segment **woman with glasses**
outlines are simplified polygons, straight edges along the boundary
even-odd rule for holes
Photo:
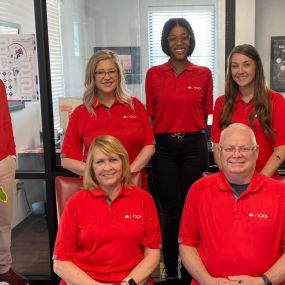
[[[152,129],[145,109],[142,103],[134,97],[129,96],[126,90],[123,70],[117,54],[109,50],[101,50],[92,56],[87,65],[85,77],[85,85],[86,89],[83,98],[83,104],[77,107],[71,115],[64,139],[61,155],[62,157],[61,161],[63,167],[79,175],[83,175],[87,153],[94,138],[100,135],[113,135],[119,139],[127,150],[129,155],[132,173],[141,173],[142,183],[143,188],[147,189],[147,179],[145,171],[145,167],[154,152],[154,139]]]
[[[257,171],[267,176],[274,176],[279,175],[277,171],[285,157],[285,129],[284,125],[285,111],[285,101],[283,97],[280,93],[269,89],[266,85],[262,62],[257,50],[252,46],[248,44],[244,44],[235,47],[230,54],[228,60],[228,68],[226,78],[225,94],[216,100],[214,110],[212,132],[212,137],[214,144],[214,154],[216,163],[220,167],[219,148],[218,144],[220,137],[221,130],[233,123],[242,123],[252,128],[259,146],[259,153],[256,168]]]
[[[206,134],[207,124],[207,116],[212,113],[213,97],[212,91],[213,87],[211,71],[207,68],[193,64],[188,58],[192,53],[195,47],[195,37],[191,26],[188,21],[183,18],[172,18],[167,21],[163,28],[161,39],[162,50],[170,57],[167,63],[152,67],[148,71],[146,77],[146,94],[147,110],[152,120],[156,144],[156,152],[152,161],[152,170],[155,189],[159,203],[162,228],[163,249],[164,261],[167,273],[167,284],[190,284],[190,277],[183,267],[181,271],[182,279],[178,281],[178,231],[182,210],[189,187],[201,176],[202,172],[208,170],[208,151]]]
[[[153,199],[149,193],[134,185],[131,180],[130,166],[127,152],[118,139],[112,136],[98,136],[90,146],[84,176],[84,189],[72,196],[65,206],[60,223],[54,250],[54,270],[62,279],[60,285],[73,285],[77,284],[84,285],[154,285],[151,274],[159,264],[160,256],[160,227],[156,208]]]

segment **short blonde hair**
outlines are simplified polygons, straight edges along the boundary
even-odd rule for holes
[[[95,175],[93,168],[94,156],[94,152],[95,148],[97,148],[106,155],[109,156],[115,154],[119,156],[122,162],[122,170],[121,185],[129,187],[132,185],[131,180],[131,176],[129,160],[128,154],[126,150],[120,141],[116,138],[108,135],[100,136],[95,138],[90,147],[88,153],[86,167],[84,172],[83,183],[85,189],[92,189],[100,187],[99,183]]]

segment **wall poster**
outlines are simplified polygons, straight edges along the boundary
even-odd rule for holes
[[[122,63],[127,84],[139,84],[141,83],[141,79],[140,58],[140,47],[94,47],[94,53],[95,53],[100,50],[105,49],[111,50],[117,53]]]
[[[280,36],[278,37],[271,37],[271,56],[270,77],[270,85],[271,89],[281,92],[285,92],[285,36]]]
[[[16,102],[33,101],[38,101],[37,71],[35,35],[31,34],[14,34],[6,35],[0,34],[0,79],[3,81],[6,88],[7,98],[10,101]]]

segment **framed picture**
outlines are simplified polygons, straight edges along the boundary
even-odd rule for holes
[[[103,49],[107,49],[116,52],[119,56],[120,59],[123,66],[125,76],[127,84],[139,84],[141,83],[141,79],[140,58],[140,47],[94,47],[94,54],[98,51]]]
[[[280,36],[278,37],[271,37],[271,53],[270,74],[270,85],[271,89],[281,92],[285,92],[285,36]]]

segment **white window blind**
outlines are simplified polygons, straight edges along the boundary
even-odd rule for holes
[[[189,5],[185,6],[173,6],[149,7],[148,13],[149,61],[149,66],[152,66],[160,64],[168,60],[168,56],[164,54],[161,48],[161,35],[163,26],[166,21],[171,18],[185,18],[191,25],[195,36],[196,44],[193,54],[191,56],[191,62],[192,62],[198,65],[206,66],[213,72],[213,78],[215,78],[215,9],[214,5],[198,6]]]
[[[48,31],[49,43],[50,62],[51,80],[52,89],[53,107],[54,123],[54,127],[57,131],[60,127],[59,106],[59,97],[65,97],[64,77],[63,70],[63,65],[62,46],[61,42],[60,15],[60,4],[58,0],[47,0],[46,4],[47,6]]]

